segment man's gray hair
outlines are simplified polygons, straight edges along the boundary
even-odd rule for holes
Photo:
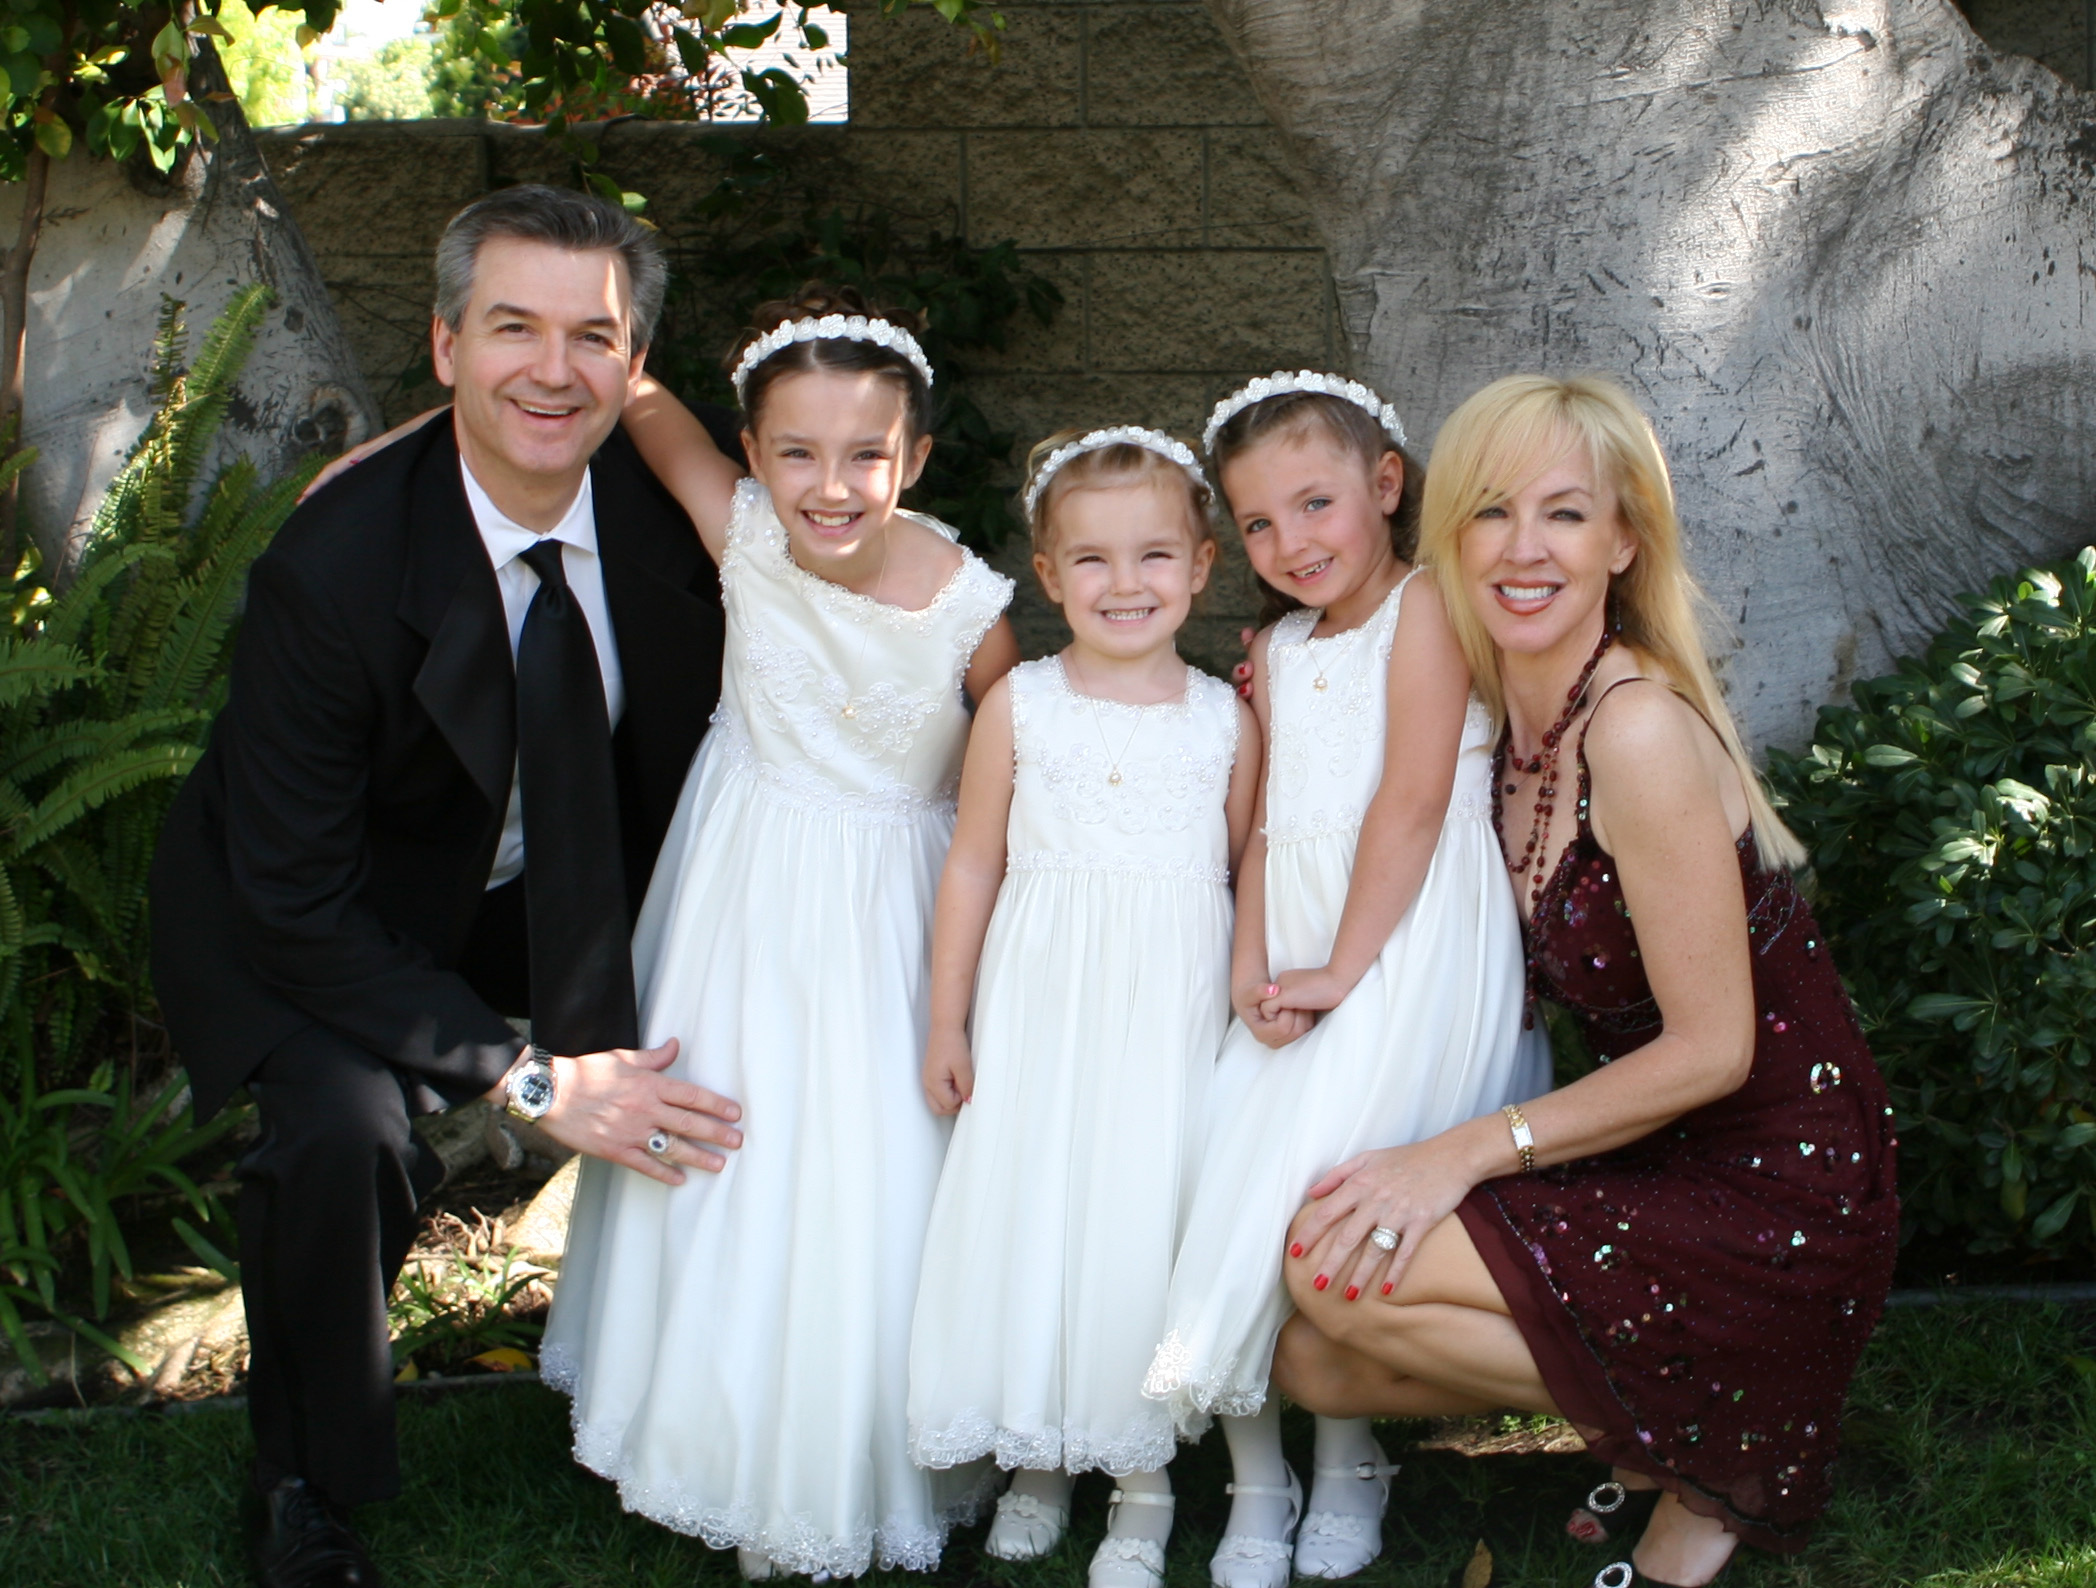
[[[614,250],[626,261],[630,285],[630,332],[634,350],[649,345],[666,291],[667,266],[657,234],[618,205],[596,195],[541,185],[521,185],[502,189],[469,205],[450,220],[437,246],[435,315],[454,331],[458,330],[471,294],[477,257],[483,244],[496,236],[546,243],[573,251]]]

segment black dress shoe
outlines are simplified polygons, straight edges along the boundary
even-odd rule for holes
[[[380,1588],[380,1578],[363,1545],[343,1513],[314,1488],[299,1478],[286,1478],[256,1497],[249,1527],[251,1556],[259,1588]]]

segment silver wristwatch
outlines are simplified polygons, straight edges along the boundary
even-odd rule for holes
[[[555,1099],[556,1088],[555,1073],[550,1062],[553,1055],[533,1044],[525,1058],[512,1069],[506,1081],[506,1111],[521,1120],[536,1123],[549,1112]]]

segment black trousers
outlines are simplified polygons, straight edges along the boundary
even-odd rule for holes
[[[238,1217],[244,1299],[250,1335],[249,1411],[257,1448],[255,1480],[264,1489],[287,1477],[302,1477],[339,1503],[353,1506],[397,1495],[400,1485],[386,1301],[416,1234],[418,1204],[443,1180],[443,1164],[414,1134],[411,1118],[468,1098],[444,1096],[328,1028],[315,1024],[275,1048],[247,1082],[262,1122],[259,1137],[239,1163]],[[529,1012],[521,880],[487,895],[462,970],[485,999],[505,1013]]]

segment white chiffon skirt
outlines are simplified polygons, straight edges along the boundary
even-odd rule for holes
[[[910,1364],[911,1449],[920,1462],[945,1468],[989,1454],[1003,1467],[1131,1472],[1164,1466],[1177,1444],[1169,1411],[1142,1395],[1143,1376],[1163,1325],[1166,1293],[1217,1045],[1228,1013],[1229,895],[1220,883],[1060,868],[1016,873],[1007,881],[987,936],[971,1030],[977,1089],[960,1114],[927,1237]]]
[[[786,801],[739,764],[720,733],[709,736],[685,788],[635,935],[644,1043],[678,1037],[683,1048],[671,1072],[741,1102],[745,1140],[719,1176],[693,1172],[676,1188],[592,1159],[584,1166],[542,1360],[548,1381],[572,1394],[577,1459],[617,1483],[626,1507],[718,1547],[748,1546],[793,1571],[856,1575],[872,1566],[934,1568],[949,1524],[970,1511],[983,1471],[929,1474],[909,1459],[905,1402],[909,1328],[925,1228],[948,1133],[921,1096],[928,922],[952,819],[931,808],[912,821],[880,823]]]
[[[1540,1031],[1523,1033],[1524,964],[1513,896],[1489,820],[1455,816],[1446,826],[1418,896],[1375,963],[1341,1005],[1290,1046],[1272,1051],[1233,1021],[1218,1060],[1193,1206],[1172,1276],[1165,1327],[1144,1390],[1169,1408],[1183,1435],[1197,1437],[1213,1414],[1248,1415],[1263,1405],[1274,1343],[1292,1308],[1280,1275],[1286,1233],[1312,1185],[1333,1167],[1362,1151],[1415,1141],[1548,1087],[1549,1053]],[[1346,834],[1280,843],[1268,851],[1266,887],[1269,963],[1275,973],[1327,962],[1353,862],[1354,837]]]

